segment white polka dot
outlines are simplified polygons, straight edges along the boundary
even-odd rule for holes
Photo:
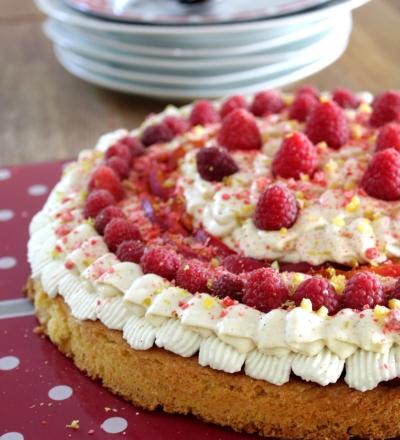
[[[7,256],[5,257],[1,257],[0,260],[0,269],[9,269],[15,267],[17,263],[17,260],[13,257]]]
[[[0,181],[2,180],[6,180],[10,178],[11,176],[11,171],[7,169],[3,168],[1,169],[0,170]]]
[[[40,184],[36,184],[31,186],[28,188],[28,194],[32,196],[40,196],[45,194],[48,192],[48,188],[46,185]]]
[[[11,210],[7,209],[4,209],[0,210],[0,221],[5,221],[3,222],[10,220],[14,217],[14,212]]]
[[[113,434],[120,433],[126,430],[128,424],[127,420],[121,417],[112,417],[107,419],[106,419],[101,426],[102,429],[107,433]]]
[[[24,440],[24,436],[21,433],[17,432],[10,432],[3,434],[0,438],[0,440]]]
[[[49,398],[56,401],[65,400],[71,397],[73,393],[73,389],[70,387],[66,385],[59,385],[50,389],[48,393]]]
[[[4,371],[11,370],[15,368],[19,365],[20,361],[17,357],[13,356],[5,356],[0,358],[0,370]]]

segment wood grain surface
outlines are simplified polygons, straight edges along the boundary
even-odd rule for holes
[[[92,147],[101,134],[119,127],[133,128],[150,112],[160,112],[165,106],[165,102],[104,90],[73,77],[60,66],[53,55],[51,44],[43,34],[41,28],[44,17],[30,0],[2,0],[0,11],[0,165],[33,162],[74,157],[79,150]],[[354,28],[348,50],[338,61],[320,73],[306,79],[303,83],[312,83],[323,89],[331,89],[341,85],[357,90],[369,90],[376,92],[391,88],[400,88],[400,0],[374,0],[354,12]]]

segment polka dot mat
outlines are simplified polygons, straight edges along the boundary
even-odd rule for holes
[[[188,417],[141,410],[113,395],[100,385],[85,376],[45,338],[40,337],[33,331],[37,324],[34,316],[0,319],[0,387],[1,393],[0,440],[73,439],[88,439],[105,440],[109,439],[162,440],[168,439],[183,440],[218,439],[222,440],[245,439],[254,437],[238,434]],[[33,214],[41,208],[49,192],[59,178],[61,167],[60,163],[4,168],[0,169],[0,301],[23,298],[22,288],[30,272],[26,262],[26,247],[29,221]]]

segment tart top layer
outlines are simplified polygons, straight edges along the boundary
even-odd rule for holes
[[[398,270],[396,260],[400,255],[400,166],[399,93],[388,91],[373,99],[367,94],[356,95],[340,88],[332,94],[321,94],[313,87],[303,87],[294,94],[260,92],[250,99],[235,95],[220,104],[202,101],[179,110],[171,107],[160,116],[150,116],[134,135],[116,137],[98,150],[105,150],[89,166],[89,182],[78,182],[83,199],[83,215],[103,236],[108,247],[120,260],[140,263],[144,272],[157,274],[192,293],[205,292],[222,297],[227,296],[263,311],[299,304],[304,297],[310,299],[314,310],[325,307],[330,315],[345,307],[361,310],[384,304],[393,296],[394,283]],[[360,265],[369,272],[365,275],[356,274],[352,283],[346,283]],[[372,272],[383,274],[379,280]]]
[[[356,96],[343,90],[321,95],[310,87],[298,90],[295,95],[263,91],[248,100],[237,95],[220,104],[201,101],[179,110],[171,107],[159,116],[150,116],[140,129],[131,133],[121,130],[102,137],[95,150],[83,151],[56,186],[42,211],[32,221],[28,256],[34,278],[39,278],[49,295],[62,294],[77,319],[101,319],[109,328],[122,329],[132,347],[151,348],[157,335],[156,344],[187,357],[198,351],[203,337],[208,361],[200,349],[200,362],[227,371],[239,371],[246,359],[246,373],[259,379],[259,360],[284,363],[286,382],[291,370],[302,377],[323,384],[338,380],[346,360],[350,386],[365,390],[396,374],[395,362],[390,361],[390,375],[379,370],[367,384],[359,366],[374,370],[387,362],[381,356],[397,356],[400,315],[400,267],[397,262],[400,149],[400,92],[384,92],[372,101],[369,95]],[[284,383],[282,378],[272,377],[266,363],[262,375],[273,383]],[[322,374],[319,365],[327,362],[336,366]]]

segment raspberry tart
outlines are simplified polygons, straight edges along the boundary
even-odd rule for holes
[[[302,87],[294,93],[262,91],[253,96],[233,96],[221,102],[200,101],[180,109],[170,106],[163,113],[149,116],[140,128],[131,132],[120,130],[103,136],[93,150],[82,150],[76,162],[68,165],[44,206],[31,222],[28,252],[32,273],[27,289],[35,304],[38,318],[47,336],[90,377],[101,379],[105,387],[144,408],[192,414],[205,420],[241,431],[279,438],[384,438],[400,436],[400,389],[395,381],[400,374],[400,130],[400,91],[388,91],[374,97],[367,93],[355,94],[343,88],[323,94],[313,87]]]

